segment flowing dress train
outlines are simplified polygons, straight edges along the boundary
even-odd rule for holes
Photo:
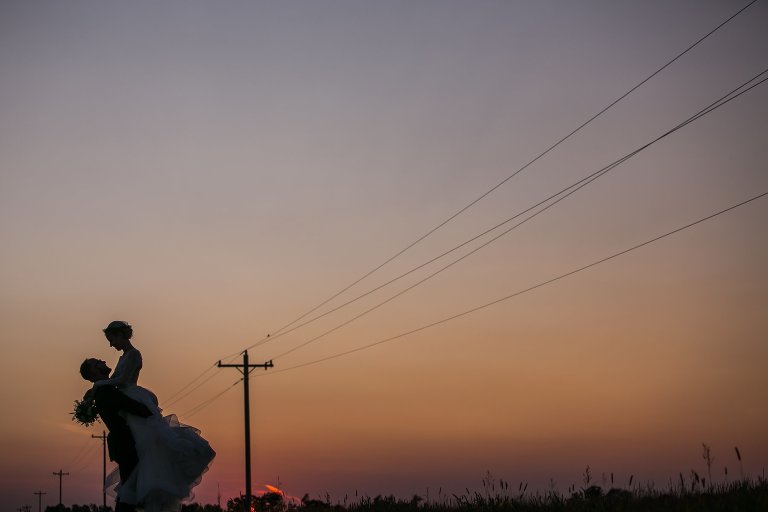
[[[174,414],[163,416],[155,395],[147,389],[135,384],[138,373],[134,368],[137,358],[140,369],[141,357],[137,350],[133,350],[136,354],[124,355],[118,363],[112,377],[119,376],[123,370],[136,376],[117,386],[125,395],[146,405],[153,414],[146,418],[125,414],[126,421],[134,437],[139,462],[126,482],[119,484],[119,473],[115,469],[108,478],[106,484],[110,494],[116,493],[119,486],[121,499],[128,502],[132,501],[146,512],[163,512],[179,510],[181,503],[193,499],[192,489],[201,482],[202,476],[208,469],[215,455],[214,451],[196,428],[180,423]]]

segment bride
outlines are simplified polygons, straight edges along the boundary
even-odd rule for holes
[[[147,406],[153,414],[146,418],[129,414],[125,417],[135,441],[138,463],[128,480],[118,485],[136,492],[136,503],[147,512],[162,512],[180,509],[181,502],[192,498],[192,488],[199,484],[203,473],[207,470],[215,455],[208,442],[199,435],[199,431],[193,427],[181,424],[174,414],[163,417],[154,393],[137,385],[139,374],[142,367],[142,355],[131,343],[133,329],[127,322],[113,321],[103,330],[110,346],[123,352],[112,374],[108,379],[96,381],[93,388],[108,385],[117,386],[123,394]],[[116,469],[108,476],[106,484],[110,488],[120,480]]]

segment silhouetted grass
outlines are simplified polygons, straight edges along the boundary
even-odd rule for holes
[[[557,492],[553,483],[551,491],[530,493],[527,483],[521,482],[516,488],[503,480],[497,480],[488,472],[482,482],[482,492],[466,490],[464,494],[443,495],[441,488],[436,500],[416,495],[409,499],[399,499],[393,496],[364,497],[350,503],[346,495],[341,503],[334,504],[327,493],[324,500],[314,500],[305,495],[300,505],[279,505],[263,512],[281,512],[291,509],[301,512],[502,512],[600,512],[604,511],[625,512],[691,512],[696,511],[719,512],[768,512],[768,482],[764,473],[755,479],[745,476],[741,453],[738,447],[734,448],[739,467],[739,479],[730,483],[727,465],[724,469],[724,483],[713,483],[712,471],[714,459],[709,445],[702,443],[702,457],[706,465],[707,477],[701,477],[696,470],[691,470],[687,477],[680,473],[678,482],[670,479],[666,490],[658,490],[653,483],[633,485],[634,475],[629,476],[626,489],[615,486],[614,475],[602,475],[602,483],[608,490],[594,484],[590,466],[585,467],[581,487],[572,484],[565,495]]]
[[[763,478],[752,480],[746,479],[730,483],[704,486],[701,480],[692,479],[661,492],[651,486],[629,490],[612,488],[607,491],[596,485],[589,486],[566,495],[553,492],[529,494],[524,491],[522,483],[517,489],[510,489],[508,483],[500,481],[486,487],[484,492],[472,492],[468,490],[462,495],[452,495],[439,501],[428,501],[418,495],[406,500],[388,496],[364,497],[355,503],[331,504],[330,500],[307,500],[298,508],[307,511],[368,512],[467,512],[471,511],[504,512],[572,512],[591,511],[638,512],[642,511],[675,512],[708,511],[714,512],[755,511],[768,511],[768,482]]]
[[[595,485],[590,466],[585,467],[581,486],[571,485],[565,494],[558,492],[553,481],[549,492],[530,492],[525,481],[514,487],[506,481],[494,478],[489,472],[482,478],[482,491],[466,489],[464,494],[444,494],[440,487],[435,500],[434,494],[403,499],[394,496],[356,497],[352,501],[348,495],[335,502],[327,492],[321,499],[313,499],[307,494],[300,500],[286,501],[282,493],[269,493],[253,498],[253,512],[583,512],[694,512],[768,512],[768,481],[764,473],[756,478],[745,476],[740,449],[734,448],[739,467],[740,479],[729,482],[728,466],[723,466],[723,482],[714,484],[712,474],[714,459],[710,446],[702,443],[702,457],[706,466],[706,477],[702,477],[693,468],[686,477],[680,472],[677,480],[670,479],[665,490],[659,490],[654,483],[639,484],[631,474],[624,489],[616,485],[613,473],[601,475],[602,486]],[[226,509],[219,512],[243,512],[243,501],[239,498],[228,500]],[[217,512],[194,504],[185,506],[180,512]]]

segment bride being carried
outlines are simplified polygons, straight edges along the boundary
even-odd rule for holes
[[[127,425],[132,435],[138,460],[133,471],[121,479],[119,469],[112,472],[107,479],[107,487],[117,492],[119,502],[139,505],[147,512],[162,512],[179,510],[182,501],[192,499],[192,488],[198,484],[215,456],[215,452],[195,428],[179,423],[175,415],[163,416],[155,394],[137,384],[142,365],[142,354],[130,343],[134,332],[128,323],[121,321],[113,321],[103,331],[111,347],[122,352],[114,371],[109,375],[109,369],[103,361],[88,359],[81,365],[81,375],[95,385],[85,394],[84,401],[89,402],[95,398],[100,415],[112,434],[113,430],[105,419],[100,401],[106,390],[116,390],[130,402],[145,408],[150,413],[145,417],[128,409],[130,404],[120,408],[119,415]],[[123,437],[110,442],[110,459],[119,461],[112,457],[113,445],[125,445],[131,441]],[[130,447],[118,446],[113,450],[118,452],[122,448],[130,451]],[[113,392],[110,400],[116,399]]]

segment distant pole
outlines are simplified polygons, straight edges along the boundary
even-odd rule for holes
[[[102,435],[97,436],[95,435],[91,435],[92,438],[98,439],[102,439],[103,451],[103,477],[102,481],[103,501],[103,507],[106,511],[106,488],[105,490],[106,482],[106,465],[107,455],[106,444],[107,436],[105,431],[103,431]]]
[[[244,416],[245,438],[245,482],[246,490],[245,495],[244,512],[250,512],[251,508],[251,484],[250,429],[249,387],[249,375],[253,368],[264,368],[265,370],[274,366],[271,360],[262,364],[249,364],[248,353],[246,349],[243,353],[243,364],[222,364],[220,360],[217,367],[231,367],[236,368],[243,374],[244,390]]]
[[[63,476],[67,476],[70,474],[69,473],[62,472],[61,468],[59,472],[53,472],[53,475],[59,476],[60,483],[59,486],[59,505],[62,505],[62,484]]]
[[[39,509],[38,507],[39,512],[43,511],[42,510],[42,495],[48,494],[46,492],[38,491],[36,492],[32,493],[36,495],[37,495],[39,499]]]

